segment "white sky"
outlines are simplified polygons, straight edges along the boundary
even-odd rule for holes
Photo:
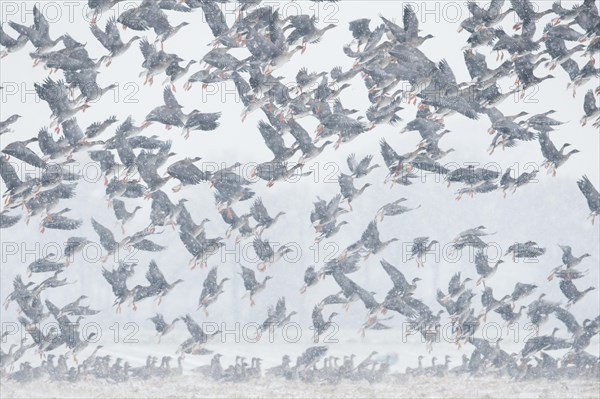
[[[408,206],[421,208],[405,215],[384,220],[379,226],[382,241],[397,236],[401,241],[388,247],[381,255],[371,256],[351,278],[366,288],[377,292],[376,298],[382,300],[391,284],[378,262],[383,257],[401,269],[407,278],[422,277],[416,294],[436,310],[435,289],[446,291],[449,278],[457,271],[473,278],[476,273],[465,252],[459,262],[429,262],[424,269],[417,269],[413,260],[402,265],[401,251],[414,237],[427,236],[447,244],[460,231],[483,224],[496,235],[487,238],[505,250],[513,242],[535,241],[548,250],[538,263],[512,263],[509,259],[489,282],[497,298],[511,292],[516,281],[535,282],[540,287],[535,295],[522,301],[526,305],[538,294],[545,291],[551,300],[566,302],[555,281],[545,281],[550,269],[560,264],[560,244],[571,245],[575,254],[591,253],[578,269],[590,271],[586,278],[574,282],[580,289],[599,284],[599,228],[590,224],[587,205],[575,182],[584,174],[599,188],[599,133],[590,124],[580,127],[585,91],[596,86],[591,81],[572,98],[566,73],[557,67],[554,78],[543,83],[527,102],[510,97],[498,107],[507,116],[524,110],[534,115],[555,108],[554,118],[567,122],[550,135],[557,148],[567,141],[580,151],[553,178],[540,170],[538,183],[526,186],[504,200],[500,192],[455,201],[456,184],[447,189],[444,181],[393,187],[384,186],[385,167],[356,182],[359,187],[366,182],[375,184],[353,203],[354,211],[338,219],[350,221],[330,243],[321,242],[318,262],[310,251],[315,234],[310,226],[309,215],[317,195],[328,200],[339,191],[335,175],[348,172],[345,159],[351,152],[360,157],[374,153],[374,161],[383,165],[378,142],[383,136],[398,153],[410,152],[420,140],[417,132],[398,134],[404,123],[413,119],[417,108],[407,104],[400,115],[404,120],[398,127],[380,126],[336,150],[329,148],[305,170],[319,170],[319,177],[311,176],[294,183],[278,183],[269,190],[263,180],[251,187],[273,215],[282,209],[288,213],[262,236],[273,241],[298,244],[303,251],[300,261],[292,264],[276,263],[267,273],[275,278],[268,283],[267,290],[256,297],[257,306],[250,309],[247,300],[241,301],[243,288],[238,266],[230,254],[221,265],[213,257],[208,266],[219,265],[219,278],[230,277],[234,280],[226,283],[226,292],[211,309],[210,318],[195,310],[206,270],[188,270],[189,255],[170,226],[152,240],[169,248],[161,253],[139,253],[138,273],[128,284],[145,284],[144,273],[151,258],[155,259],[169,282],[180,277],[186,281],[169,294],[158,308],[150,299],[139,304],[138,311],[116,315],[111,307],[113,296],[109,286],[100,275],[101,263],[76,262],[64,273],[74,285],[44,292],[43,296],[62,306],[84,293],[90,297],[87,303],[103,312],[91,318],[106,329],[115,322],[140,321],[142,329],[153,328],[146,318],[159,311],[169,320],[189,312],[199,321],[264,321],[267,306],[286,295],[288,309],[300,312],[295,320],[308,327],[313,305],[339,288],[330,277],[302,296],[298,294],[305,268],[312,263],[320,267],[332,247],[335,255],[357,239],[381,205],[406,196]],[[420,48],[434,63],[446,58],[459,82],[470,80],[461,52],[469,33],[456,33],[459,22],[468,15],[462,2],[439,2],[343,1],[334,5],[303,2],[279,3],[283,16],[298,8],[304,13],[319,12],[321,24],[338,23],[338,27],[328,32],[319,44],[309,45],[305,55],[296,54],[290,63],[274,73],[291,83],[301,66],[313,71],[328,71],[338,64],[346,71],[354,61],[343,54],[342,45],[352,41],[347,22],[362,17],[371,18],[371,29],[378,25],[380,14],[401,23],[403,4],[416,5],[423,35],[431,32],[435,37]],[[183,92],[184,77],[178,82],[176,96],[186,112],[196,108],[204,112],[222,112],[221,125],[215,132],[192,132],[190,140],[184,141],[178,129],[167,131],[156,123],[143,133],[173,140],[174,161],[187,156],[202,156],[204,161],[229,164],[236,162],[263,162],[272,158],[256,127],[259,120],[267,120],[260,111],[253,113],[242,124],[239,117],[244,105],[235,99],[233,82],[211,88],[212,92],[204,93],[198,83],[190,92]],[[0,287],[4,298],[12,289],[12,279],[45,250],[73,235],[97,239],[90,222],[91,216],[111,229],[115,222],[113,211],[105,207],[103,184],[80,181],[76,198],[61,202],[72,209],[69,216],[84,219],[84,225],[75,232],[46,231],[42,236],[38,231],[38,217],[1,232],[3,244],[16,242],[19,254],[3,257]],[[125,55],[115,59],[109,68],[101,67],[98,81],[102,87],[115,82],[120,86],[113,96],[110,92],[77,117],[80,127],[116,114],[120,124],[129,114],[140,124],[151,108],[161,105],[164,75],[156,76],[153,87],[143,86],[141,53],[135,44]],[[49,73],[40,66],[32,68],[29,45],[1,61],[0,80],[5,89],[0,114],[1,121],[16,112],[24,116],[13,128],[15,132],[1,136],[2,149],[12,140],[25,140],[50,123],[48,105],[35,98],[34,83],[42,81]],[[536,140],[489,156],[486,151],[492,137],[486,134],[491,122],[484,114],[475,122],[459,115],[446,119],[446,128],[453,131],[440,142],[441,149],[455,148],[442,162],[494,164],[504,170],[517,164],[521,171],[544,162]],[[51,20],[51,37],[67,32],[82,43],[95,59],[107,53],[92,35],[82,15],[84,2],[52,2],[41,9]],[[212,36],[199,10],[189,14],[168,12],[171,23],[193,22],[165,43],[165,50],[186,59],[200,59],[208,50]],[[176,183],[169,182],[163,189],[174,201],[188,197],[187,207],[196,222],[209,217],[208,236],[224,235],[226,227],[214,205],[213,190],[206,184],[187,188],[175,194],[170,190]],[[365,87],[358,75],[340,97],[345,107],[364,111],[369,106]],[[33,2],[2,2],[2,24],[8,20],[31,24]],[[594,291],[570,309],[580,319],[599,315],[598,291]],[[337,321],[352,337],[364,316],[361,304],[355,304],[348,313],[342,311]],[[147,226],[150,202],[143,202],[144,209],[125,227],[128,235]],[[318,123],[313,117],[299,120],[312,136]],[[500,63],[488,48],[482,48],[491,69]],[[2,322],[15,320],[15,303],[8,312],[2,311]],[[238,215],[247,212],[252,201],[233,205]],[[537,39],[551,16],[538,22]],[[19,258],[39,244],[40,249],[23,261]],[[508,32],[514,21],[512,14],[502,24]],[[499,82],[504,91],[512,85],[511,78]],[[120,31],[124,40],[141,32]],[[538,77],[548,74],[543,65],[536,70]],[[142,200],[126,200],[129,210]],[[403,319],[398,314],[389,324],[399,325]],[[246,50],[231,51],[238,57],[247,56]],[[364,342],[371,342],[378,333],[370,332]],[[86,165],[88,158],[77,153],[77,159]],[[227,19],[231,25],[236,13],[228,12]],[[115,129],[110,129],[99,138],[107,139]],[[103,15],[98,24],[103,28],[108,17]],[[550,7],[551,1],[539,2],[541,8]],[[37,274],[31,278],[38,283],[45,277]],[[227,249],[233,248],[234,237],[227,241]],[[153,40],[153,31],[140,33]],[[575,57],[581,67],[588,60]],[[474,299],[476,309],[480,309],[479,297]],[[118,228],[114,229],[116,238],[122,237]],[[15,36],[6,23],[4,30]],[[123,2],[122,9],[134,2]],[[193,65],[190,74],[200,69]]]

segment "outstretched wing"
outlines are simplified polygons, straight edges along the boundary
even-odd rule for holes
[[[145,276],[152,286],[163,287],[168,285],[162,273],[159,269],[155,261],[151,259],[150,263],[149,268]]]
[[[577,183],[579,188],[583,194],[586,198],[588,205],[589,209],[593,212],[600,212],[600,194],[592,184],[587,176],[583,176]]]
[[[385,271],[391,279],[393,283],[395,288],[401,292],[405,292],[408,288],[409,284],[402,272],[401,272],[395,267],[384,259],[383,258],[380,262]]]

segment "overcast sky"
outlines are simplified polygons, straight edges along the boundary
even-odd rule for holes
[[[480,225],[495,233],[486,240],[504,251],[511,243],[532,240],[548,250],[537,263],[511,262],[509,258],[489,282],[497,298],[511,292],[517,281],[537,284],[551,299],[565,303],[557,281],[545,281],[550,270],[560,264],[561,252],[557,244],[571,245],[575,254],[591,253],[579,269],[590,271],[585,278],[575,281],[580,290],[599,283],[599,222],[591,226],[587,204],[575,182],[585,174],[600,188],[598,129],[578,124],[583,114],[583,97],[594,81],[579,89],[574,99],[566,88],[569,78],[561,68],[551,71],[556,77],[529,91],[525,99],[510,97],[498,107],[507,116],[524,110],[533,114],[555,109],[554,118],[566,122],[550,135],[557,148],[566,142],[581,151],[559,169],[556,178],[541,170],[537,181],[504,198],[500,191],[455,201],[457,184],[447,188],[445,182],[430,175],[409,187],[384,185],[385,167],[356,182],[358,188],[367,182],[373,184],[353,204],[353,211],[339,218],[349,222],[333,240],[324,240],[314,249],[315,234],[308,218],[317,195],[328,200],[338,193],[337,175],[348,172],[346,156],[356,152],[358,159],[372,153],[374,162],[383,165],[378,142],[383,136],[398,153],[412,152],[420,139],[417,132],[399,134],[403,124],[414,118],[417,106],[404,103],[399,126],[379,126],[336,150],[330,147],[304,168],[314,173],[295,182],[281,182],[269,189],[263,180],[251,186],[272,215],[285,210],[286,215],[262,237],[281,244],[292,243],[299,251],[296,262],[278,262],[267,271],[273,278],[252,309],[244,295],[238,264],[254,266],[250,239],[235,247],[234,236],[227,241],[226,253],[209,261],[209,266],[219,265],[219,278],[230,277],[225,294],[210,309],[210,318],[195,310],[207,269],[189,270],[190,256],[170,226],[152,240],[169,248],[163,252],[134,254],[139,262],[136,275],[129,281],[130,286],[145,283],[144,274],[150,259],[155,259],[169,282],[181,278],[186,281],[169,294],[159,307],[150,300],[139,303],[137,313],[125,308],[122,315],[115,315],[111,288],[101,276],[102,263],[77,260],[64,274],[74,284],[41,294],[61,306],[86,293],[90,306],[103,312],[91,318],[106,328],[116,321],[140,321],[143,329],[153,328],[146,318],[159,311],[169,320],[190,312],[198,321],[264,321],[267,307],[284,295],[289,309],[299,313],[295,320],[308,327],[312,308],[322,298],[339,290],[331,277],[299,296],[304,269],[312,264],[319,266],[358,239],[381,205],[405,196],[409,207],[421,206],[418,210],[379,222],[381,239],[400,238],[379,255],[369,257],[351,278],[383,299],[391,284],[378,262],[382,257],[401,269],[407,278],[422,277],[415,295],[437,310],[435,289],[446,291],[449,278],[457,271],[476,278],[475,268],[466,249],[456,261],[441,257],[438,262],[430,261],[420,270],[412,260],[403,263],[403,252],[414,237],[428,236],[446,246],[458,232]],[[352,40],[347,23],[358,18],[371,18],[371,29],[380,24],[379,14],[401,23],[403,4],[415,5],[422,33],[436,36],[419,47],[434,63],[446,58],[459,82],[470,81],[462,53],[469,33],[455,31],[468,13],[462,2],[343,1],[337,4],[318,4],[302,1],[277,3],[283,16],[299,11],[318,14],[320,26],[335,22],[338,26],[274,74],[292,83],[299,68],[306,67],[311,71],[329,71],[335,66],[349,69],[354,61],[343,54],[342,46]],[[272,158],[258,131],[257,122],[267,119],[259,110],[240,122],[243,105],[237,99],[232,81],[203,90],[197,83],[190,92],[183,91],[184,78],[177,83],[176,97],[186,111],[223,112],[218,130],[211,132],[192,132],[189,140],[184,140],[179,129],[168,131],[156,123],[143,133],[173,141],[174,160],[201,155],[204,162],[228,165],[265,162]],[[86,178],[78,183],[76,198],[60,202],[72,209],[69,215],[85,222],[77,232],[48,231],[39,234],[39,216],[1,232],[3,249],[17,245],[17,254],[3,254],[1,288],[4,297],[11,291],[14,275],[25,275],[27,265],[73,234],[98,241],[90,222],[91,216],[113,230],[118,240],[121,236],[112,209],[105,207],[104,188],[88,158],[81,152],[76,157]],[[76,117],[82,128],[115,114],[120,124],[129,114],[140,124],[151,109],[162,104],[163,75],[155,77],[153,87],[143,86],[141,53],[135,44],[125,55],[115,59],[110,67],[101,67],[98,81],[102,87],[116,82],[119,86]],[[2,149],[12,140],[26,140],[51,123],[48,105],[36,98],[33,85],[49,75],[41,66],[32,69],[31,44],[1,61],[0,80],[3,87],[0,120],[17,113],[24,116],[14,127],[14,132],[0,137]],[[508,166],[523,172],[538,168],[543,160],[537,140],[489,155],[486,150],[493,138],[486,133],[491,124],[485,115],[474,121],[457,114],[444,120],[450,132],[440,143],[441,149],[456,149],[440,162],[463,166],[474,162],[504,171]],[[41,9],[51,22],[51,37],[67,33],[83,44],[94,59],[107,53],[90,32],[82,2],[50,2]],[[198,61],[210,48],[212,37],[200,10],[187,14],[168,12],[171,23],[192,22],[164,44],[165,51]],[[206,229],[208,237],[223,236],[227,227],[214,206],[213,190],[205,183],[172,193],[173,181],[163,188],[174,202],[183,197],[194,220],[211,219]],[[358,75],[340,97],[345,107],[365,111],[369,105],[366,88]],[[2,2],[2,23],[13,21],[31,25],[33,2],[9,2]],[[594,291],[570,309],[580,319],[599,315],[599,291]],[[125,200],[129,210],[139,203],[144,207],[125,228],[128,235],[149,225],[150,201]],[[365,316],[362,304],[356,304],[336,320],[351,335]],[[309,117],[298,120],[312,136],[319,122]],[[501,63],[488,48],[481,48],[491,69]],[[2,309],[2,321],[13,321],[17,315],[14,303],[7,312]],[[233,206],[238,215],[249,211],[251,200]],[[508,33],[517,18],[511,14],[503,24]],[[502,91],[510,90],[512,78],[499,81]],[[551,16],[539,21],[535,40]],[[543,65],[535,71],[539,77],[549,73]],[[236,13],[230,8],[226,18],[231,25]],[[243,49],[230,52],[240,58],[248,55]],[[124,39],[140,33],[120,30]],[[404,319],[398,315],[388,324],[399,325]],[[104,14],[97,23],[103,28],[108,16]],[[574,58],[582,67],[587,60],[578,56]],[[32,281],[40,282],[45,275],[33,275]],[[551,1],[539,2],[540,8],[550,7]],[[153,41],[154,32],[141,32]],[[134,2],[124,1],[120,11]],[[112,128],[100,138],[110,138]],[[189,73],[200,70],[196,63]],[[521,302],[528,305],[533,296]],[[367,341],[378,334],[370,332]],[[62,78],[60,71],[51,77]],[[6,25],[6,33],[15,33]]]

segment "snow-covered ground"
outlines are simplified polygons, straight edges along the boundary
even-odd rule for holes
[[[112,385],[93,380],[79,382],[75,384],[39,381],[24,386],[11,382],[3,383],[0,396],[4,398],[229,398],[404,398],[555,398],[565,399],[574,398],[586,398],[597,399],[600,391],[600,381],[582,380],[540,380],[516,382],[501,378],[467,378],[459,377],[433,378],[421,377],[395,381],[392,377],[378,384],[354,383],[348,382],[336,385],[315,385],[294,381],[270,381],[260,380],[255,382],[233,383],[214,383],[197,376],[182,376],[162,381],[135,381]]]
[[[557,281],[545,281],[549,271],[560,263],[561,253],[558,243],[572,245],[575,254],[592,254],[579,269],[589,273],[576,284],[582,288],[599,285],[600,231],[586,220],[589,210],[575,182],[586,173],[598,188],[600,135],[589,123],[584,129],[577,124],[583,113],[583,96],[591,84],[579,90],[575,99],[565,90],[567,77],[560,69],[552,72],[558,77],[534,89],[525,100],[508,98],[499,108],[509,116],[525,109],[532,114],[557,109],[556,118],[566,122],[552,137],[558,145],[567,142],[582,151],[551,177],[542,168],[536,182],[503,199],[501,192],[455,201],[455,189],[427,175],[427,181],[408,187],[382,187],[386,168],[377,169],[366,179],[378,185],[365,193],[345,220],[350,222],[334,240],[314,246],[315,235],[308,223],[313,201],[319,196],[328,199],[339,192],[336,175],[347,172],[346,157],[353,152],[360,157],[371,154],[380,165],[379,140],[384,138],[401,153],[414,149],[419,139],[417,132],[398,134],[403,124],[413,118],[417,107],[403,103],[401,126],[380,126],[336,151],[329,147],[318,160],[307,165],[314,175],[299,182],[267,188],[262,181],[252,186],[270,210],[288,212],[264,237],[301,248],[297,262],[276,264],[268,271],[274,278],[253,307],[241,298],[244,290],[238,274],[240,264],[252,266],[252,256],[244,256],[251,243],[233,247],[233,236],[224,254],[208,266],[219,266],[219,277],[229,277],[225,292],[206,317],[196,307],[206,269],[188,270],[189,256],[170,227],[156,241],[170,248],[160,253],[139,255],[140,270],[129,283],[145,284],[144,271],[150,259],[155,259],[168,281],[185,280],[158,305],[150,300],[141,303],[135,313],[125,304],[122,314],[115,314],[110,286],[102,278],[100,261],[76,262],[63,274],[73,285],[44,293],[42,297],[62,306],[85,293],[92,308],[102,312],[83,320],[99,326],[99,338],[79,355],[81,362],[99,343],[105,347],[97,354],[125,360],[135,367],[143,365],[147,355],[176,357],[176,349],[189,335],[182,322],[158,346],[149,317],[161,312],[168,321],[189,313],[200,323],[234,324],[263,323],[269,307],[284,295],[304,336],[297,342],[249,342],[253,336],[228,336],[210,343],[206,348],[223,355],[223,367],[233,364],[237,355],[263,358],[263,370],[278,364],[285,353],[294,359],[311,345],[311,311],[316,302],[340,289],[330,277],[299,296],[304,269],[312,263],[319,268],[358,238],[381,205],[404,196],[419,210],[379,223],[382,240],[397,236],[401,242],[370,258],[352,278],[382,300],[391,283],[379,265],[381,257],[397,265],[408,278],[422,278],[414,295],[436,310],[435,290],[447,291],[448,279],[458,271],[476,280],[477,274],[466,250],[459,259],[441,257],[421,268],[404,260],[406,246],[416,236],[428,236],[448,245],[457,232],[482,224],[494,233],[489,244],[502,249],[516,241],[534,240],[548,250],[540,262],[507,262],[488,283],[497,299],[511,292],[517,281],[539,284],[538,292],[516,304],[527,305],[545,291],[547,299],[566,304]],[[600,397],[600,383],[589,379],[517,381],[500,378],[436,378],[394,379],[393,374],[415,366],[421,354],[427,367],[432,357],[452,356],[451,368],[459,365],[462,354],[470,355],[473,345],[456,346],[447,335],[429,351],[418,335],[403,340],[404,317],[397,315],[387,323],[393,330],[367,332],[363,339],[357,331],[366,314],[360,302],[346,312],[337,306],[339,330],[327,345],[331,356],[357,355],[358,361],[376,349],[378,360],[390,360],[392,374],[379,384],[345,382],[335,386],[264,380],[236,384],[214,383],[189,372],[195,367],[208,364],[211,356],[185,356],[183,377],[111,384],[91,378],[74,384],[39,380],[26,385],[0,379],[0,398],[72,398],[261,397],[269,398],[350,397],[596,398]],[[337,64],[349,69],[354,61],[343,54],[342,45],[352,41],[347,22],[359,18],[372,18],[371,28],[380,23],[379,14],[401,23],[403,4],[417,5],[422,33],[436,36],[420,49],[434,61],[448,60],[459,82],[470,80],[461,52],[468,35],[456,32],[460,19],[468,17],[464,2],[368,1],[344,1],[330,5],[303,1],[279,3],[283,14],[296,8],[305,13],[320,11],[322,25],[334,21],[339,26],[276,72],[291,83],[301,66],[313,71],[328,71]],[[230,165],[234,160],[249,164],[268,160],[270,156],[255,126],[265,115],[255,111],[242,124],[238,118],[242,108],[231,81],[203,92],[197,84],[189,93],[182,90],[180,81],[176,96],[188,110],[197,107],[206,112],[222,111],[220,130],[184,139],[155,125],[147,133],[171,140],[178,158],[200,155],[207,164]],[[120,89],[92,104],[90,111],[77,115],[82,127],[115,113],[121,123],[129,114],[140,124],[149,110],[162,102],[161,75],[152,87],[142,86],[140,53],[136,46],[100,74],[101,87],[116,81]],[[445,121],[450,131],[441,147],[456,149],[442,163],[464,166],[471,163],[521,172],[544,161],[536,141],[487,156],[489,119],[483,115],[476,121],[453,115]],[[43,81],[49,73],[40,67],[31,69],[30,47],[1,61],[1,83],[5,88],[0,119],[17,112],[26,114],[15,132],[1,140],[25,140],[49,123],[47,103],[32,100],[33,83]],[[15,254],[3,253],[0,284],[2,300],[12,289],[12,281],[31,261],[64,244],[65,235],[50,231],[38,234],[38,218],[0,237]],[[76,234],[98,240],[90,224],[91,216],[110,227],[114,226],[114,212],[104,206],[104,186],[88,180],[81,182],[77,197],[64,201],[85,224]],[[165,189],[173,199],[191,197],[188,208],[196,222],[209,217],[208,236],[222,235],[226,228],[214,206],[213,191],[205,187],[188,188],[175,196],[168,185]],[[210,49],[211,34],[205,23],[195,23],[164,44],[166,50],[197,61]],[[491,313],[483,326],[491,343],[502,337],[501,348],[509,353],[518,352],[531,334],[525,323],[509,331],[497,314]],[[88,22],[65,11],[51,23],[52,37],[68,32],[83,42],[94,57],[106,52],[90,34]],[[345,107],[365,110],[370,104],[359,76],[340,97]],[[598,316],[600,295],[597,289],[569,309],[579,321]],[[3,13],[1,22],[32,23],[32,2],[18,2],[19,13]],[[127,227],[128,235],[148,225],[148,205]],[[555,326],[561,328],[557,336],[570,337],[563,324],[551,317],[539,334],[549,334]],[[15,303],[0,312],[1,323],[18,323]],[[169,13],[173,25],[185,20],[201,21],[199,12],[190,15]],[[21,359],[37,366],[41,360],[32,350]],[[598,356],[600,346],[596,335],[586,351]],[[310,117],[301,122],[312,135],[317,123]],[[491,68],[501,64],[487,48],[486,55]],[[239,215],[248,211],[251,201],[235,205]],[[11,335],[1,347],[19,342],[19,335]],[[500,81],[503,91],[509,90],[513,82],[507,79]],[[536,39],[551,16],[540,21]],[[508,32],[515,21],[512,16],[504,24]],[[444,313],[441,324],[448,327],[450,320]],[[565,8],[581,2],[562,1]],[[236,12],[227,13],[228,22],[232,23]],[[538,7],[544,9],[552,4],[544,0]],[[564,350],[550,353],[559,360]],[[38,283],[47,275],[30,277]],[[460,6],[456,19],[452,4]],[[470,286],[478,295],[483,287]],[[473,303],[479,313],[480,298]],[[234,50],[236,57],[247,53]],[[587,60],[578,57],[580,67]],[[55,355],[67,352],[60,347]]]

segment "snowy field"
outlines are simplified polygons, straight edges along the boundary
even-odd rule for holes
[[[393,331],[383,331],[361,338],[352,331],[342,330],[338,341],[329,345],[329,354],[340,358],[349,353],[357,354],[357,359],[365,358],[373,350],[378,352],[376,360],[390,362],[390,373],[383,381],[370,384],[365,381],[356,382],[346,381],[335,385],[324,383],[308,383],[263,377],[262,379],[237,383],[224,382],[216,383],[195,372],[194,368],[208,364],[212,355],[194,356],[187,355],[183,361],[183,375],[170,377],[162,380],[152,379],[145,381],[135,380],[113,384],[90,377],[74,383],[41,380],[23,385],[2,379],[0,394],[2,398],[218,398],[478,398],[484,399],[497,398],[597,398],[600,391],[600,379],[587,378],[551,379],[544,378],[527,381],[517,381],[504,377],[474,377],[466,376],[428,377],[407,377],[404,373],[406,368],[417,368],[417,356],[424,355],[423,366],[428,368],[432,356],[442,360],[447,353],[452,356],[449,368],[460,366],[460,355],[472,353],[471,345],[464,345],[459,349],[453,343],[443,342],[435,343],[430,353],[419,337],[409,336],[404,343],[398,342],[402,339]],[[236,355],[242,354],[248,358],[256,356],[263,358],[263,371],[280,364],[281,354],[298,355],[311,343],[311,339],[305,337],[294,344],[275,339],[272,344],[262,340],[256,343],[214,341],[206,348],[223,355],[222,365],[234,364]],[[155,339],[142,332],[139,337],[141,343],[115,344],[106,339],[98,341],[106,347],[98,354],[109,355],[114,359],[120,358],[136,366],[144,365],[146,356],[151,353],[159,357],[174,354],[178,344],[186,336],[175,333],[164,338],[160,345],[142,344]],[[502,349],[509,351],[519,351],[523,340],[511,341],[505,329]],[[596,336],[587,352],[596,353],[600,352],[598,338]],[[552,352],[557,357],[564,356],[566,350]],[[517,334],[528,334],[521,330]]]
[[[536,398],[577,399],[597,399],[600,391],[600,382],[596,381],[572,379],[567,381],[545,380],[515,382],[500,378],[473,378],[453,377],[432,379],[424,377],[395,381],[390,377],[388,381],[373,385],[362,383],[344,383],[336,385],[308,385],[301,382],[271,382],[215,384],[196,376],[182,376],[158,383],[138,381],[114,385],[103,384],[97,381],[90,381],[73,384],[39,381],[23,387],[11,381],[2,385],[1,398],[124,398],[266,398],[299,398],[457,398],[498,399],[509,398],[532,399]]]
[[[485,282],[497,300],[512,292],[517,282],[538,284],[534,293],[515,302],[514,312],[525,306],[522,316],[510,329],[497,313],[490,311],[476,335],[516,356],[533,335],[526,308],[544,292],[549,301],[568,310],[580,325],[600,314],[600,289],[592,290],[570,308],[556,278],[548,282],[547,275],[562,262],[559,244],[572,246],[574,255],[591,254],[578,267],[585,277],[574,281],[580,291],[590,286],[600,287],[600,230],[587,219],[589,209],[576,181],[586,174],[597,189],[600,181],[600,136],[591,123],[580,127],[585,92],[598,86],[593,79],[572,97],[566,73],[560,67],[551,72],[557,77],[532,88],[524,99],[511,94],[498,108],[507,116],[526,110],[533,115],[556,109],[555,118],[565,123],[550,135],[557,147],[567,142],[581,151],[559,168],[556,178],[546,173],[537,139],[488,154],[490,119],[482,113],[476,121],[457,114],[445,117],[445,128],[451,132],[439,143],[443,150],[455,149],[439,162],[451,166],[475,165],[520,173],[539,169],[537,180],[504,197],[501,190],[457,201],[458,183],[449,188],[439,175],[424,173],[410,186],[383,184],[387,174],[379,144],[382,138],[401,154],[414,150],[421,138],[417,132],[398,133],[414,117],[419,105],[404,103],[399,125],[380,124],[335,151],[331,146],[304,166],[314,174],[292,182],[278,182],[270,189],[262,179],[249,186],[262,198],[272,217],[280,211],[287,213],[262,235],[273,243],[291,245],[296,250],[293,261],[280,261],[256,277],[273,276],[251,307],[240,274],[240,264],[256,270],[258,261],[250,239],[235,243],[236,233],[226,239],[223,252],[209,260],[208,267],[218,266],[219,279],[228,278],[223,292],[206,315],[196,307],[208,269],[189,269],[190,255],[181,242],[178,231],[167,224],[151,239],[168,248],[159,252],[129,252],[126,260],[139,263],[127,286],[148,285],[145,275],[150,260],[155,260],[167,281],[184,280],[158,302],[150,298],[139,302],[134,312],[129,299],[122,305],[122,313],[115,313],[113,290],[102,276],[102,268],[112,269],[118,262],[102,263],[100,256],[79,257],[61,275],[70,285],[42,292],[41,299],[63,306],[86,294],[85,304],[101,312],[83,318],[78,330],[98,333],[78,355],[84,361],[99,344],[99,354],[141,367],[149,356],[172,356],[171,368],[177,367],[178,348],[191,335],[182,320],[158,344],[154,326],[148,319],[160,312],[168,322],[188,314],[206,330],[216,326],[226,331],[262,324],[279,298],[286,297],[287,312],[297,312],[292,319],[303,334],[297,339],[281,339],[281,328],[274,342],[253,342],[253,332],[221,336],[206,344],[207,355],[185,355],[182,375],[114,383],[87,377],[74,383],[50,381],[45,377],[24,384],[0,377],[0,398],[535,398],[600,398],[599,378],[517,380],[502,376],[407,377],[404,370],[416,367],[420,354],[427,368],[435,355],[441,365],[446,354],[451,357],[450,369],[461,365],[461,356],[472,356],[474,345],[455,345],[449,313],[441,314],[442,338],[429,348],[418,333],[405,338],[406,317],[391,310],[379,320],[391,329],[359,331],[367,312],[359,300],[347,311],[340,305],[325,306],[324,318],[337,311],[333,331],[314,343],[312,310],[319,301],[341,289],[330,276],[300,295],[305,270],[312,265],[318,270],[358,240],[381,206],[405,196],[412,211],[377,223],[382,240],[399,239],[380,253],[361,260],[361,268],[348,276],[382,302],[393,285],[379,263],[384,258],[403,272],[408,281],[420,278],[413,295],[436,312],[443,309],[435,290],[448,291],[448,282],[457,271],[472,279],[466,286],[476,294],[472,301],[473,316],[482,315],[481,286],[474,283],[479,277],[473,262],[474,250],[467,248],[454,257],[445,252],[458,232],[484,224],[487,229],[486,243],[501,256],[512,243],[533,240],[546,250],[541,258],[526,262],[505,256],[497,272]],[[284,16],[301,13],[318,15],[320,28],[331,22],[337,26],[273,73],[293,88],[297,71],[304,66],[311,72],[330,71],[335,65],[349,71],[355,61],[344,54],[342,47],[353,40],[347,23],[358,18],[371,18],[371,30],[381,23],[381,14],[401,25],[404,5],[415,6],[421,35],[434,35],[418,48],[436,64],[445,58],[459,82],[471,82],[462,52],[469,34],[456,32],[460,21],[468,17],[465,1],[371,1],[343,0],[336,3],[300,1],[263,2],[279,8]],[[172,141],[173,161],[201,155],[204,169],[241,162],[247,179],[252,166],[272,159],[256,125],[266,119],[261,109],[249,114],[243,124],[239,117],[244,107],[231,81],[183,91],[187,76],[202,69],[195,63],[177,85],[176,97],[187,111],[222,112],[217,131],[193,133],[184,141],[179,128],[168,131],[155,122],[143,134]],[[127,209],[143,206],[122,232],[106,202],[101,178],[87,176],[78,184],[76,197],[62,200],[54,212],[70,206],[70,216],[84,222],[76,232],[39,231],[40,214],[1,233],[2,249],[0,301],[12,291],[15,276],[38,284],[52,273],[26,274],[27,264],[63,247],[68,233],[90,239],[90,249],[102,248],[90,221],[92,217],[112,230],[118,239],[148,227],[151,201],[127,199]],[[313,345],[327,345],[327,355],[341,359],[355,353],[357,363],[376,350],[375,361],[389,366],[389,373],[378,383],[344,381],[336,385],[266,378],[236,383],[217,383],[193,372],[194,368],[208,365],[216,352],[222,355],[223,369],[235,363],[238,356],[263,358],[262,371],[278,365],[285,353],[294,360]],[[150,110],[162,104],[164,73],[155,77],[153,86],[143,85],[141,52],[137,42],[97,76],[101,87],[115,82],[117,88],[91,104],[90,110],[76,114],[82,128],[114,114],[120,125],[129,115],[140,125]],[[1,60],[0,83],[3,87],[0,121],[17,112],[24,115],[9,134],[2,135],[0,149],[13,140],[25,140],[50,124],[48,104],[35,98],[34,85],[50,75],[42,66],[31,68],[31,45]],[[340,219],[348,222],[335,237],[317,243],[309,218],[317,197],[329,200],[340,192],[337,175],[348,172],[346,157],[354,152],[358,158],[370,155],[381,166],[355,184],[373,183]],[[210,50],[213,36],[199,9],[192,13],[168,12],[170,23],[192,22],[163,44],[166,51],[196,62]],[[195,223],[207,217],[206,236],[225,236],[227,225],[215,207],[214,190],[207,182],[173,193],[173,179],[162,188],[174,203],[183,198]],[[93,59],[107,52],[93,36],[77,2],[64,1],[47,8],[52,38],[67,33],[83,43]],[[17,319],[23,315],[15,302],[0,310],[3,354],[22,339],[32,342]],[[346,108],[358,109],[361,117],[371,104],[359,74],[339,97]],[[406,256],[414,237],[427,236],[441,244],[422,269]],[[11,21],[31,25],[33,1],[3,2],[2,29]],[[556,336],[569,341],[573,336],[553,314],[540,326],[539,336],[548,336],[557,327]],[[15,372],[25,360],[36,368],[42,360],[34,347],[5,372]],[[489,47],[478,48],[492,69],[503,63]],[[600,356],[600,337],[595,333],[584,352]],[[319,122],[310,116],[297,120],[313,136]],[[237,17],[234,4],[224,6],[227,23],[231,26]],[[497,82],[504,94],[514,89],[514,76]],[[64,345],[51,354],[67,356],[69,367],[78,367]],[[553,16],[546,14],[537,24],[536,41]],[[238,215],[249,212],[252,200],[233,204]],[[98,166],[81,150],[78,166]],[[518,18],[511,14],[502,25],[509,34]],[[118,25],[121,36],[126,40],[139,33]],[[546,351],[560,362],[570,349]],[[239,59],[249,56],[245,48],[230,50]],[[551,7],[552,0],[534,2],[539,10]],[[119,12],[137,5],[140,1],[125,1]],[[574,57],[582,67],[590,59],[578,53]],[[534,74],[542,76],[550,72],[541,64]],[[584,1],[562,1],[565,9]],[[46,328],[56,320],[50,316],[41,323]],[[152,42],[155,35],[151,30],[142,33]],[[540,350],[527,359],[534,366]],[[104,28],[108,16],[102,16],[97,25]],[[115,132],[113,127],[100,138],[107,139]],[[61,71],[50,76],[61,79]],[[293,142],[286,134],[286,146]],[[21,208],[10,214],[25,213]]]

